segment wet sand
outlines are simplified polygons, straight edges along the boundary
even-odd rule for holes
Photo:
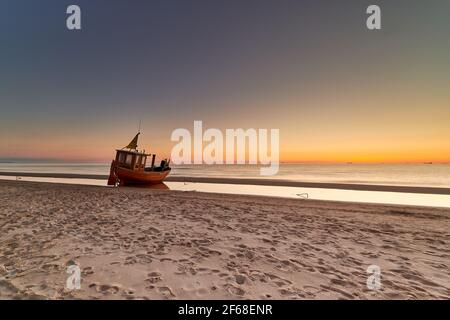
[[[279,179],[271,179],[265,178],[261,179],[247,178],[232,178],[210,177],[169,176],[164,181],[171,182],[209,183],[224,184],[255,185],[262,186],[283,186],[288,187],[311,188],[337,189],[342,190],[369,191],[376,191],[393,192],[408,193],[437,194],[450,195],[450,188],[443,187],[409,186],[386,185],[366,184],[343,183],[304,182]],[[59,178],[70,179],[94,179],[107,180],[109,175],[80,174],[52,173],[18,172],[0,172],[0,176],[25,177]]]
[[[350,203],[202,193],[130,188],[112,188],[17,181],[0,181],[0,299],[294,299],[450,299],[450,209]],[[66,289],[67,265],[75,262],[81,268],[81,290]],[[381,267],[381,288],[373,291],[367,288],[367,268],[370,264]]]

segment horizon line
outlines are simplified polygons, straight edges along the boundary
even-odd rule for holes
[[[399,160],[392,161],[388,160],[384,161],[356,161],[348,160],[350,161],[318,160],[290,160],[286,161],[279,161],[280,164],[350,164],[419,164],[450,164],[450,160],[445,161],[439,160],[438,161],[428,160],[419,161],[415,160],[411,161],[406,160],[398,161]],[[112,160],[88,159],[78,159],[44,158],[22,157],[0,157],[0,164],[4,164],[37,163],[82,163],[103,164],[108,163]],[[229,164],[225,163],[221,165],[238,165],[237,163]],[[240,164],[241,165],[249,165],[248,163]],[[184,165],[195,165],[193,164],[181,164]],[[221,164],[213,164],[215,165],[219,165]],[[261,165],[259,164],[253,164],[256,165]],[[201,165],[206,165],[202,163]]]

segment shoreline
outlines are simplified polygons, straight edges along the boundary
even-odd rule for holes
[[[18,181],[0,181],[0,222],[3,231],[0,235],[0,299],[290,299],[448,299],[450,295],[447,267],[450,261],[449,241],[450,209],[416,207],[392,205],[348,203],[315,200],[281,199],[259,196],[233,195],[132,188],[124,189]],[[81,268],[81,290],[65,289],[68,264],[74,262]],[[366,287],[369,265],[378,265],[381,269],[381,290],[371,290]]]
[[[394,210],[399,209],[416,209],[431,212],[442,210],[450,213],[450,207],[440,206],[432,206],[411,204],[391,203],[367,202],[343,200],[325,199],[301,198],[302,197],[294,198],[276,195],[256,194],[235,193],[217,192],[209,192],[194,190],[187,190],[159,188],[152,186],[148,188],[144,186],[136,185],[126,186],[118,188],[92,184],[78,184],[62,182],[33,181],[19,180],[4,180],[0,179],[0,187],[5,183],[16,183],[34,186],[39,186],[43,185],[46,188],[51,185],[56,187],[79,188],[92,188],[100,190],[105,189],[117,190],[117,193],[137,192],[146,195],[147,192],[161,192],[174,193],[174,196],[188,194],[198,195],[199,197],[203,195],[207,196],[228,197],[236,197],[241,200],[256,199],[265,200],[288,201],[301,202],[314,205],[317,204],[323,204],[327,206],[337,206],[337,207],[349,205],[360,206],[379,206],[391,208]]]
[[[132,189],[141,190],[163,190],[173,192],[204,194],[233,195],[243,197],[255,197],[294,200],[311,201],[315,202],[346,203],[360,205],[383,205],[400,207],[427,208],[440,209],[449,210],[450,206],[446,204],[436,204],[422,203],[419,201],[415,203],[405,202],[367,200],[352,196],[346,198],[326,197],[310,197],[309,191],[313,189],[303,188],[304,193],[292,193],[292,194],[276,192],[266,192],[262,190],[255,192],[238,191],[228,192],[225,190],[214,189],[215,185],[220,186],[234,186],[231,184],[220,184],[192,183],[197,187],[193,188],[189,187],[185,189],[181,187],[174,187],[170,182],[158,185],[144,186],[138,185],[121,187],[120,190]],[[18,182],[38,184],[49,184],[67,186],[94,187],[103,188],[116,188],[102,184],[98,184],[98,182],[104,182],[104,180],[84,179],[76,179],[76,182],[70,179],[58,178],[41,178],[44,180],[25,180],[34,178],[30,177],[20,177],[20,179],[5,179],[0,176],[0,186],[2,182]],[[238,184],[233,187],[249,187],[255,188],[260,187],[267,187],[271,188],[273,186],[241,185]],[[332,189],[321,189],[339,192],[358,192],[360,191]],[[430,196],[441,197],[444,195],[434,194],[415,194],[419,196]],[[185,185],[190,185],[190,183],[172,182]],[[278,187],[276,186],[272,188],[293,188],[291,187]],[[405,195],[405,193],[390,193],[392,194]],[[50,181],[50,179],[60,179],[60,181]],[[96,183],[90,184],[91,180]],[[300,195],[307,195],[303,197]]]
[[[218,184],[258,185],[259,186],[276,186],[291,187],[308,188],[331,189],[345,190],[364,191],[377,191],[407,193],[433,194],[442,195],[450,195],[450,188],[440,187],[401,186],[389,185],[354,184],[309,182],[302,182],[286,180],[268,179],[231,178],[217,177],[199,177],[177,176],[169,176],[163,181],[172,182],[209,183]],[[52,173],[7,172],[0,172],[0,176],[25,177],[59,178],[72,179],[86,179],[107,180],[109,175],[79,174]]]

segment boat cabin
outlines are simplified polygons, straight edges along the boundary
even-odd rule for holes
[[[135,151],[121,150],[116,150],[116,156],[115,161],[117,166],[129,169],[135,171],[144,171],[147,161],[147,156],[152,156],[152,160],[151,167],[154,168],[155,156],[157,155],[148,154],[140,152]]]

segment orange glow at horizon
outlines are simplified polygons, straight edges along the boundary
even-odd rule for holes
[[[280,162],[289,163],[307,162],[316,163],[420,163],[428,162],[441,163],[450,163],[450,152],[443,152],[444,149],[436,147],[416,149],[400,148],[383,148],[379,146],[373,147],[367,146],[358,148],[354,146],[353,148],[345,145],[336,145],[332,148],[324,148],[316,146],[308,146],[304,145],[293,148],[292,143],[285,147],[281,142],[280,151]],[[113,159],[116,149],[121,147],[116,143],[112,143],[112,140],[91,140],[89,144],[61,152],[63,145],[54,141],[45,145],[41,143],[38,148],[34,148],[37,144],[33,142],[27,146],[23,144],[20,148],[15,148],[14,152],[3,156],[7,158],[20,158],[51,159],[65,161],[109,162]],[[138,148],[141,150],[146,150],[147,152],[156,153],[158,157],[165,158],[170,157],[171,147],[177,144],[167,139],[167,141],[160,141],[153,144],[147,148],[143,145]],[[447,146],[447,150],[450,150],[450,146]],[[119,141],[125,141],[123,138]]]
[[[254,109],[242,104],[242,116],[236,118],[233,114],[225,113],[219,117],[213,112],[205,115],[203,132],[209,128],[217,128],[223,131],[227,128],[280,128],[280,162],[373,163],[399,163],[450,162],[450,127],[447,122],[450,117],[450,103],[441,95],[434,97],[422,92],[421,94],[387,94],[371,102],[363,95],[356,95],[351,98],[344,94],[320,97],[315,96],[293,97],[264,102],[257,101],[260,112],[255,113]],[[137,129],[133,121],[129,121],[126,126],[117,127],[112,124],[122,124],[122,114],[99,120],[94,117],[80,121],[81,125],[74,126],[59,124],[49,126],[37,123],[31,123],[18,130],[14,127],[0,127],[0,158],[43,158],[67,161],[82,161],[109,162],[114,156],[116,148],[121,148],[133,138]],[[140,137],[139,148],[163,158],[170,157],[171,148],[177,143],[170,141],[171,132],[177,128],[185,128],[193,132],[193,120],[182,118],[169,118],[159,121],[148,116],[143,118],[143,133]],[[225,109],[228,102],[216,103],[216,110]],[[289,112],[275,112],[278,108]],[[299,105],[308,107],[304,110],[299,109]],[[421,108],[426,104],[428,109]]]

